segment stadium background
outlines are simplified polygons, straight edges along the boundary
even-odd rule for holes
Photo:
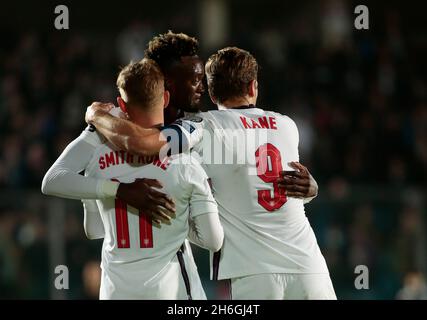
[[[85,126],[83,119],[86,107],[94,100],[115,101],[115,79],[120,65],[142,57],[144,47],[152,36],[170,29],[198,37],[204,60],[217,49],[231,44],[252,51],[261,65],[259,106],[287,114],[297,121],[300,132],[301,162],[307,166],[319,182],[319,197],[305,208],[329,266],[338,299],[370,299],[427,298],[425,276],[427,272],[426,194],[427,158],[427,25],[425,21],[426,5],[421,1],[300,1],[239,1],[203,0],[199,1],[122,1],[118,2],[84,1],[1,2],[0,44],[0,299],[96,299],[101,242],[85,240],[82,225],[82,209],[79,201],[57,199],[41,195],[40,186],[45,172],[64,148]],[[226,298],[226,286],[208,281],[208,259],[205,251],[194,249],[208,298]],[[370,30],[356,30],[353,25],[355,7],[364,3],[370,10]],[[70,290],[54,289],[54,267],[61,264],[68,266],[70,274]],[[66,3],[70,14],[70,30],[54,29],[54,7]],[[356,265],[367,265],[370,273],[369,290],[357,290],[354,285]],[[213,107],[207,99],[206,109]]]

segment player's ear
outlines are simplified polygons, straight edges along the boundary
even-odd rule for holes
[[[209,91],[210,100],[211,98],[212,103],[216,105],[217,103],[217,101],[214,96],[213,97]]]
[[[256,97],[258,93],[258,83],[256,79],[254,80],[252,80],[249,84],[249,96],[254,97]]]
[[[164,108],[167,108],[168,104],[169,106],[170,98],[170,94],[168,90],[165,90],[164,93]]]
[[[118,98],[117,96],[117,102],[119,106],[123,113],[127,114],[127,109],[125,101],[119,96]]]

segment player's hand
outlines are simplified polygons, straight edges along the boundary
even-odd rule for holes
[[[115,105],[111,103],[93,102],[87,109],[85,116],[85,120],[88,124],[92,124],[92,123],[97,115],[99,115],[99,113],[108,113],[111,109],[115,107]]]
[[[153,223],[159,225],[162,223],[170,224],[172,218],[175,218],[175,203],[169,196],[155,189],[155,188],[160,189],[163,187],[160,182],[154,179],[137,179],[131,183],[120,183],[117,193],[117,197],[132,206],[140,210],[152,218]]]
[[[311,175],[307,168],[298,162],[292,162],[288,165],[296,170],[294,171],[284,171],[280,172],[280,176],[278,180],[279,187],[285,188],[287,197],[302,198],[309,198],[317,196],[318,191],[318,187],[317,183]]]

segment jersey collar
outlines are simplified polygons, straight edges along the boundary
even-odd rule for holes
[[[232,109],[248,109],[255,108],[257,107],[253,104],[248,104],[250,105],[245,105],[237,107],[231,108]]]
[[[221,106],[221,109],[219,108],[221,110],[235,110],[250,109],[255,108],[257,107],[253,104],[248,104],[250,105],[244,105],[236,107],[230,108],[228,108]]]

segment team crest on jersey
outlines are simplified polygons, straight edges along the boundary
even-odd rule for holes
[[[178,125],[185,129],[187,131],[191,134],[196,129],[195,126],[194,126],[187,121],[179,120],[177,120],[170,126],[173,127],[173,125]],[[165,129],[168,128],[167,126]]]

